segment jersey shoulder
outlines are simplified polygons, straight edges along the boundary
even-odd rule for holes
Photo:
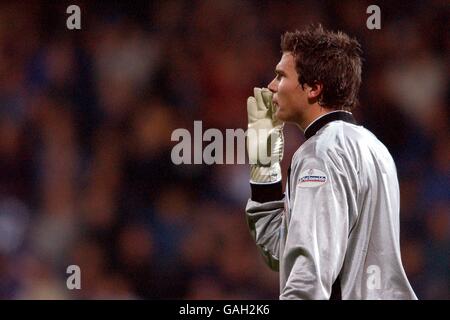
[[[301,147],[296,151],[293,157],[293,162],[297,163],[306,158],[320,159],[322,161],[328,161],[339,162],[346,158],[355,161],[360,157],[371,154],[385,158],[391,158],[390,153],[382,142],[371,132],[364,127],[339,120],[328,123],[322,128],[312,137],[303,143]]]

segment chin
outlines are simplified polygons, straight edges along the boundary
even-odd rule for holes
[[[278,119],[284,122],[287,122],[288,120],[285,113],[281,112],[280,109],[278,109],[275,115],[276,115],[277,119]]]

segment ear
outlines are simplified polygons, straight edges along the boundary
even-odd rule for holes
[[[318,98],[321,94],[323,91],[323,84],[319,82],[314,82],[314,83],[312,86],[308,86],[307,89],[308,98],[313,99]]]

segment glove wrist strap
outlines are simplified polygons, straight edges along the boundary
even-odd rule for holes
[[[280,164],[277,162],[269,166],[251,165],[250,172],[250,182],[256,184],[262,184],[273,183],[281,181],[282,177]]]

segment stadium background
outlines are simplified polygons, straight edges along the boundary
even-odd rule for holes
[[[359,122],[371,130],[388,146],[397,164],[401,186],[401,246],[405,268],[418,297],[422,299],[449,299],[450,198],[449,90],[449,7],[447,1],[388,1],[376,2],[381,7],[382,29],[371,31],[366,28],[366,9],[371,1],[218,1],[100,2],[90,1],[1,1],[0,6],[0,299],[140,298],[153,299],[278,299],[278,276],[266,268],[248,233],[244,218],[244,208],[249,193],[247,165],[173,165],[170,158],[172,131],[176,128],[193,129],[193,120],[203,120],[203,128],[246,128],[246,99],[254,86],[264,86],[270,81],[279,58],[279,39],[284,31],[300,28],[311,22],[321,22],[326,27],[345,31],[362,43],[365,58],[359,108],[354,112]],[[286,126],[287,143],[284,165],[285,172],[292,154],[303,140],[302,134],[292,126]],[[66,7],[71,4],[80,5],[82,30],[69,32],[66,27]],[[66,287],[66,267],[72,264],[81,266],[82,290],[69,291]]]

